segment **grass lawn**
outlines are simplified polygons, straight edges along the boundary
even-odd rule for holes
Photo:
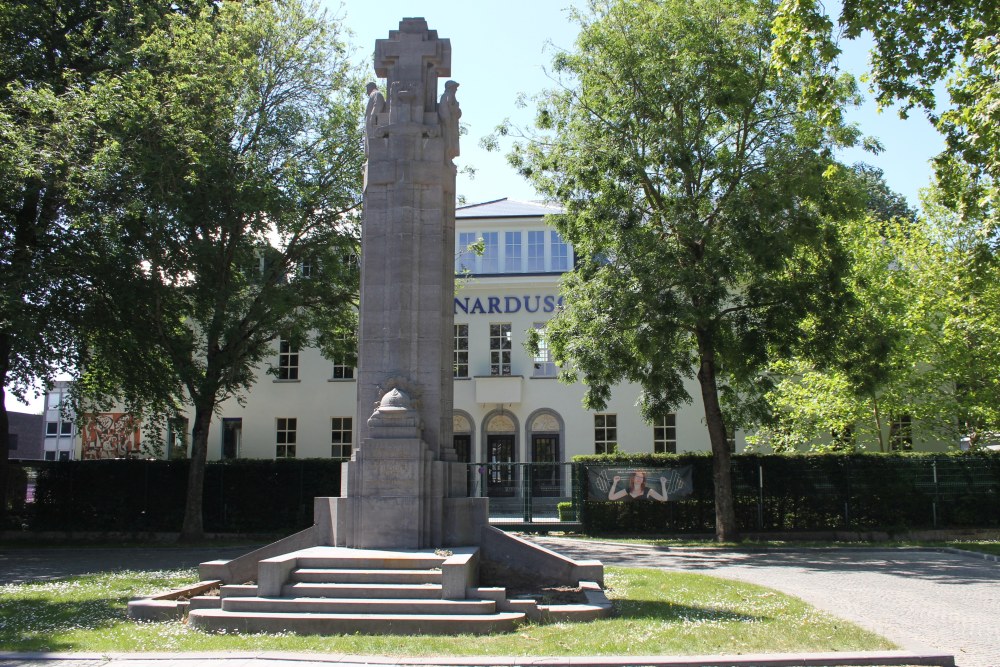
[[[606,568],[606,585],[616,611],[615,618],[582,624],[524,625],[514,633],[479,637],[392,637],[205,634],[180,622],[136,624],[125,617],[127,600],[196,580],[194,571],[124,572],[74,577],[52,582],[0,586],[0,651],[84,651],[97,652],[274,650],[393,655],[485,655],[696,654],[804,651],[873,650],[894,648],[890,642],[849,623],[828,616],[801,601],[766,588],[696,574],[625,568]]]

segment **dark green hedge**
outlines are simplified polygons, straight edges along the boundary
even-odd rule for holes
[[[189,461],[108,460],[32,463],[37,470],[35,499],[23,519],[30,531],[179,531],[182,522]],[[278,461],[248,460],[209,463],[206,468],[203,511],[205,530],[211,532],[291,532],[311,525],[314,496],[339,496],[341,462],[323,459]]]
[[[989,452],[943,454],[916,453],[831,455],[735,455],[732,464],[734,503],[741,531],[893,530],[923,528],[1000,527],[1000,455]],[[619,455],[574,457],[583,467],[612,465],[663,466],[693,465],[694,494],[683,500],[669,503],[612,501],[585,498],[581,520],[586,533],[697,533],[714,531],[714,490],[711,471],[712,457],[704,454],[658,455],[651,454]]]

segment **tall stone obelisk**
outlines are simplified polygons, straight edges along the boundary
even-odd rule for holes
[[[488,521],[487,500],[467,497],[467,470],[456,459],[452,443],[455,169],[453,158],[458,155],[458,122],[461,112],[454,93],[458,84],[449,80],[438,99],[438,78],[450,76],[451,41],[439,38],[423,18],[404,18],[390,36],[375,43],[375,72],[387,80],[387,98],[373,82],[368,85],[365,142],[367,156],[362,237],[358,386],[358,446],[344,470],[341,499],[330,499],[331,544],[353,547],[413,548],[478,543],[480,527]]]

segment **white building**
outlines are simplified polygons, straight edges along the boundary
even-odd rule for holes
[[[524,348],[525,332],[543,325],[560,307],[559,284],[562,273],[573,268],[573,250],[542,217],[557,210],[540,204],[503,199],[457,209],[456,255],[454,428],[456,448],[469,462],[563,462],[576,455],[611,452],[672,452],[710,449],[698,389],[693,380],[688,389],[695,401],[655,426],[646,423],[637,412],[638,386],[617,386],[606,409],[598,414],[582,408],[583,386],[559,383],[556,368],[544,351],[535,359]],[[224,403],[211,428],[208,458],[348,458],[356,438],[355,409],[355,369],[323,357],[317,349],[296,349],[279,340],[273,359],[276,376],[262,371],[242,406],[234,400]],[[166,456],[187,445],[187,425],[177,424],[168,435]],[[467,249],[482,238],[482,255]]]

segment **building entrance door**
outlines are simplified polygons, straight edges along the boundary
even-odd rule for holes
[[[487,458],[486,483],[487,497],[512,497],[516,494],[514,436],[507,434],[489,434],[487,438]]]
[[[537,497],[557,497],[561,495],[559,456],[559,436],[554,434],[539,435],[532,435],[532,496]]]

